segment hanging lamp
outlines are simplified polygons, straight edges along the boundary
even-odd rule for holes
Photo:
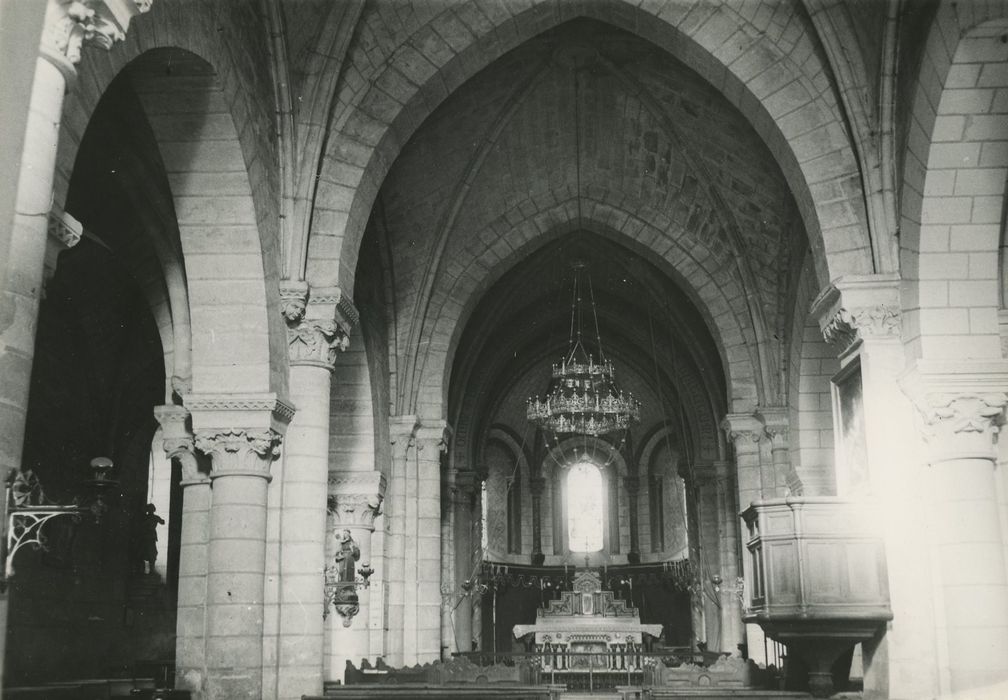
[[[552,368],[550,385],[544,397],[529,397],[527,405],[527,419],[538,428],[555,435],[583,435],[596,437],[624,430],[640,420],[640,402],[631,395],[620,390],[615,380],[613,364],[604,354],[599,330],[591,281],[584,262],[576,261],[572,264],[574,274],[569,345],[566,353]],[[583,331],[584,317],[583,294],[587,287],[592,317],[595,327],[596,354],[588,349]]]

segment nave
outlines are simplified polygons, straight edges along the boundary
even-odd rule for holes
[[[996,1],[812,0],[40,0],[0,3],[0,149],[10,177],[0,179],[0,471],[7,479],[0,588],[0,686],[5,697],[279,698],[553,694],[612,691],[633,698],[726,693],[736,697],[972,698],[1008,694],[1008,494],[999,435],[1008,399],[1004,246],[1008,147],[1008,4]]]

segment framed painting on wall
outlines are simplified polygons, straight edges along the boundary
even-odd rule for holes
[[[869,479],[866,442],[862,377],[860,359],[851,362],[832,378],[831,387],[833,403],[835,454],[835,471],[837,479],[837,494],[842,497],[866,492],[869,487]]]

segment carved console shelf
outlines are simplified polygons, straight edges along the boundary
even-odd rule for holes
[[[884,546],[869,506],[836,498],[810,497],[776,499],[756,502],[742,514],[748,529],[747,547],[751,564],[745,622],[758,623],[769,637],[785,644],[791,657],[800,659],[809,669],[809,688],[818,698],[833,694],[832,662],[858,642],[872,638],[891,616]]]

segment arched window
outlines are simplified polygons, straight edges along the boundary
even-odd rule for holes
[[[567,479],[567,523],[569,549],[574,552],[593,552],[601,550],[604,546],[605,500],[605,492],[602,473],[598,467],[590,463],[582,462],[570,467]]]

